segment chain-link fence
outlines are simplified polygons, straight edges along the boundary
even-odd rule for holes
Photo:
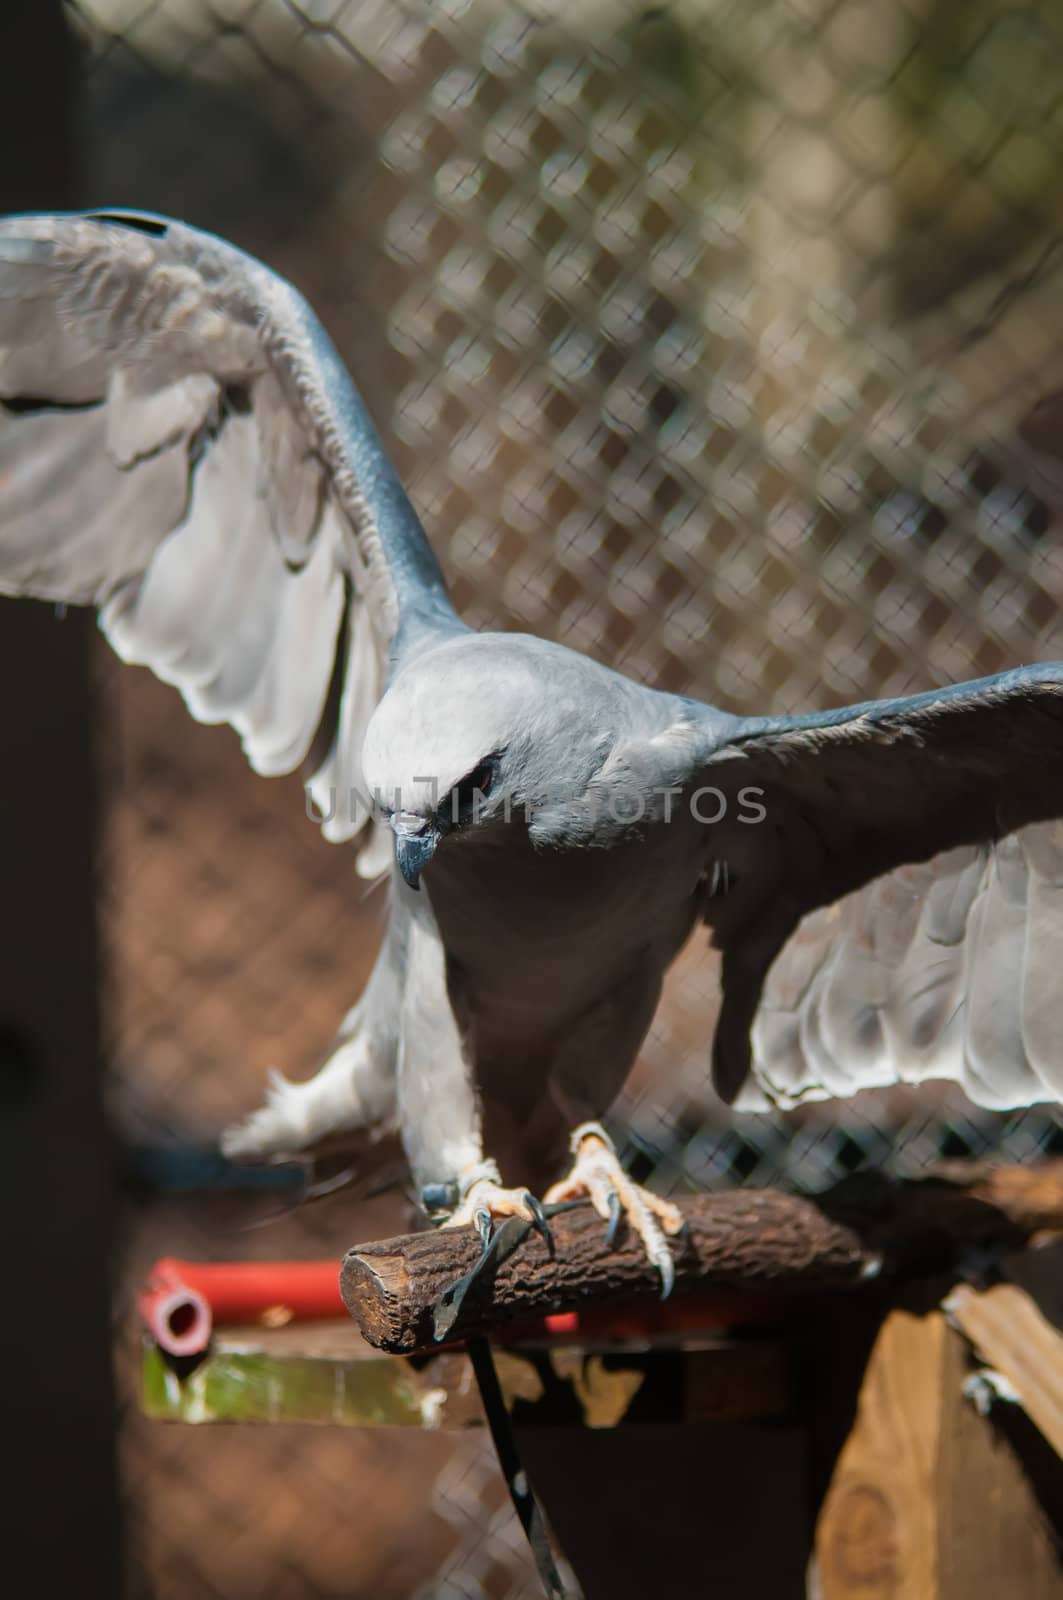
[[[1063,385],[1062,19],[1056,7],[983,0],[691,0],[665,7],[600,0],[520,5],[504,0],[77,0],[68,11],[84,47],[84,156],[92,200],[168,211],[234,239],[291,277],[320,311],[384,431],[469,622],[561,638],[648,682],[745,711],[789,710],[912,690],[1063,653],[1063,553],[1055,533],[1054,398]],[[132,1137],[210,1131],[258,1103],[268,1065],[308,1072],[357,992],[373,956],[381,908],[305,818],[299,783],[254,780],[226,730],[195,728],[173,692],[101,660],[108,793],[104,890],[115,1116]],[[303,1430],[148,1429],[130,1406],[125,1439],[137,1582],[154,1596],[516,1596],[534,1590],[480,1441]],[[699,945],[676,965],[652,1036],[619,1111],[635,1159],[661,1183],[822,1183],[851,1168],[997,1149],[1018,1160],[1059,1144],[1053,1116],[978,1113],[954,1090],[891,1091],[775,1117],[729,1116],[706,1086],[716,970]],[[158,1247],[202,1255],[233,1247],[222,1223],[189,1203],[145,1210],[129,1229],[130,1274]],[[340,1251],[366,1225],[338,1200],[242,1237],[244,1254]]]

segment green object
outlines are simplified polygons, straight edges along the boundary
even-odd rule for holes
[[[475,1422],[478,1406],[454,1407],[449,1390],[435,1381],[435,1362],[426,1376],[408,1362],[391,1356],[341,1358],[309,1355],[275,1355],[255,1346],[220,1341],[191,1371],[181,1372],[151,1340],[145,1342],[142,1369],[142,1404],[145,1414],[155,1419],[193,1423],[228,1422],[300,1422],[351,1425],[399,1425],[430,1428]],[[450,1356],[449,1365],[461,1358]]]

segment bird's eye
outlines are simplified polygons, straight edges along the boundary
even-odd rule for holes
[[[477,803],[486,798],[490,791],[495,777],[495,770],[492,763],[486,762],[477,767],[452,788],[444,806],[449,815],[450,821],[456,824],[467,820],[474,814]]]
[[[492,766],[488,764],[483,764],[466,780],[471,786],[472,790],[477,791],[486,797],[490,790],[494,779],[494,771]]]
[[[471,802],[477,793],[483,797],[487,796],[491,788],[494,777],[494,771],[491,765],[484,763],[469,774],[457,785],[457,791],[463,802]]]

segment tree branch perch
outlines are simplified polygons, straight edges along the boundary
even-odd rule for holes
[[[749,1190],[681,1198],[687,1235],[676,1241],[676,1296],[711,1288],[758,1294],[852,1286],[881,1270],[915,1273],[943,1270],[964,1250],[1020,1247],[1033,1231],[1063,1228],[1063,1160],[1032,1168],[994,1167],[979,1163],[950,1163],[922,1181],[892,1182],[877,1175],[859,1175],[814,1200],[767,1190]],[[533,1232],[497,1270],[472,1288],[447,1339],[457,1340],[513,1320],[634,1301],[657,1303],[660,1279],[630,1231],[607,1250],[602,1222],[588,1204],[559,1214],[553,1219],[554,1255]],[[404,1354],[433,1347],[433,1308],[447,1289],[474,1265],[481,1248],[472,1227],[419,1233],[357,1246],[345,1256],[341,1277],[343,1299],[367,1340],[380,1349]]]

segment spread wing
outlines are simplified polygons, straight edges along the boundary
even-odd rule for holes
[[[223,241],[173,221],[130,212],[0,219],[0,591],[98,607],[101,627],[119,654],[178,686],[196,719],[233,725],[256,772],[275,775],[303,767],[330,839],[352,839],[369,819],[359,768],[364,731],[392,659],[434,633],[459,628],[427,541],[343,365],[304,299],[282,279]]]
[[[735,1099],[753,1068],[750,1034],[756,1015],[757,1065],[769,1090],[779,1072],[783,1098],[810,1091],[853,1092],[868,1078],[938,1075],[915,1062],[919,1038],[946,1028],[949,998],[945,990],[920,989],[918,963],[930,950],[953,950],[952,1001],[966,999],[966,1018],[985,1018],[985,994],[972,1006],[969,984],[983,981],[985,951],[1000,950],[1005,922],[1028,904],[1054,938],[1055,902],[1042,893],[1042,874],[1055,872],[1047,841],[1057,836],[1028,826],[1063,818],[1063,665],[1032,667],[922,695],[794,718],[741,720],[702,771],[725,789],[761,788],[762,820],[722,828],[709,850],[723,856],[726,869],[709,873],[705,913],[722,952],[723,1003],[714,1046],[714,1081],[725,1099]],[[1006,1051],[979,1020],[980,1039],[964,1070],[975,1098],[998,1105],[1055,1096],[1057,1078],[1043,1078],[1046,1063],[1012,1072],[1030,1025],[1028,1014],[1018,1023],[1013,1009],[994,1013],[1010,1042]],[[914,990],[882,991],[884,969],[899,964]],[[907,1007],[908,1039],[890,1025],[889,1011]],[[829,1008],[821,1006],[828,968],[840,977]],[[821,1050],[809,1032],[822,1022],[834,1032]],[[837,1018],[842,983],[848,1020],[844,1043]],[[897,872],[907,864],[929,862],[943,852],[953,853],[928,869]],[[798,1012],[798,1043],[779,1018]],[[1009,947],[1014,974],[1025,970],[1016,945]],[[1039,1017],[1050,993],[1042,981],[1036,991]],[[784,946],[786,950],[766,992],[765,979]],[[802,917],[830,906],[796,933]],[[951,1037],[934,1048],[943,1063]],[[947,912],[950,944],[940,937]],[[850,1049],[863,1028],[864,1046]]]
[[[805,918],[779,953],[766,978],[753,1028],[753,1072],[775,1102],[847,1095],[868,1086],[936,1077],[957,1080],[975,1102],[996,1110],[1063,1098],[1063,823],[1056,820],[1019,829],[994,845],[967,846],[892,872]]]

